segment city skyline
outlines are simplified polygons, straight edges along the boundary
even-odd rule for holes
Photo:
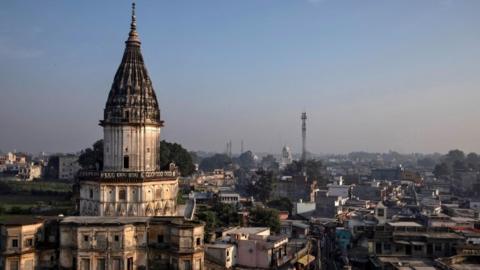
[[[401,152],[445,152],[452,148],[480,152],[480,142],[476,139],[480,133],[475,116],[480,114],[475,102],[480,96],[476,90],[478,69],[480,35],[475,28],[479,21],[475,12],[480,4],[473,1],[407,1],[385,4],[374,1],[323,1],[247,1],[223,3],[219,1],[138,2],[138,28],[148,69],[158,96],[162,117],[167,122],[161,137],[183,144],[187,149],[223,152],[227,141],[234,141],[233,152],[239,152],[241,139],[245,142],[245,149],[261,152],[279,152],[284,144],[291,146],[296,154],[301,148],[301,130],[300,113],[304,110],[309,114],[307,148],[312,153],[342,153],[354,151],[386,152],[391,149]],[[61,2],[7,1],[0,13],[0,59],[4,64],[0,66],[0,121],[2,125],[0,149],[36,152],[75,152],[89,146],[102,136],[98,123],[113,76],[123,49],[120,42],[125,40],[125,19],[129,17],[128,1],[85,2],[75,5]]]

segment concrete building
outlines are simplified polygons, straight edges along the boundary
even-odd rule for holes
[[[235,204],[235,205],[239,203],[241,198],[240,194],[233,192],[220,192],[218,195],[219,201],[222,203],[231,204]]]
[[[51,221],[41,218],[22,216],[10,217],[6,221],[0,222],[0,269],[13,270],[56,269],[58,259],[57,254],[57,249],[58,239],[57,230],[55,226],[55,220]]]
[[[213,244],[205,244],[205,258],[220,266],[224,269],[230,269],[237,264],[236,258],[237,258],[236,252],[237,254],[236,246],[233,244],[228,244],[217,243]]]
[[[59,156],[59,165],[58,178],[64,180],[73,180],[76,176],[78,172],[81,168],[78,162],[78,156],[76,155],[61,155],[63,156]]]
[[[236,266],[241,267],[257,269],[273,269],[287,264],[292,258],[291,254],[287,252],[288,237],[284,235],[279,235],[271,236],[269,228],[259,227],[242,227],[238,228],[233,228],[222,233],[222,238],[216,243],[223,244],[234,244],[236,247]]]

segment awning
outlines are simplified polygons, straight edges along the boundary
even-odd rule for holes
[[[315,260],[315,256],[307,254],[307,255],[304,256],[297,260],[298,263],[304,266],[306,266]]]
[[[396,240],[398,241],[395,241],[393,242],[397,244],[410,245],[410,242],[406,241]]]
[[[411,244],[414,245],[418,246],[422,246],[427,245],[423,242],[413,241],[411,241]]]

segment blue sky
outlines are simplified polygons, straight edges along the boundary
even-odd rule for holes
[[[480,1],[428,0],[343,0],[183,0],[167,1],[137,0],[137,19],[144,57],[159,100],[166,126],[162,131],[163,138],[181,143],[191,150],[224,151],[226,140],[232,140],[234,152],[239,151],[241,139],[247,148],[257,151],[279,152],[284,144],[290,145],[296,153],[300,148],[300,113],[306,109],[308,116],[308,150],[317,153],[339,153],[358,151],[444,152],[453,148],[480,152],[480,106],[480,60]],[[50,151],[78,151],[103,136],[98,125],[113,77],[122,55],[130,21],[130,0],[97,1],[21,0],[3,0],[0,11],[0,150]]]

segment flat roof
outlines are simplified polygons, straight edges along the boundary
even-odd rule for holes
[[[387,223],[391,226],[398,227],[423,227],[422,225],[416,222],[408,221],[400,221],[398,222],[391,222]]]
[[[225,248],[229,248],[235,245],[231,244],[221,243],[215,243],[213,244],[205,244],[204,246],[207,248],[221,248],[221,249]]]
[[[240,233],[247,234],[256,234],[270,229],[267,227],[239,227],[241,228],[233,229],[225,232],[228,234],[242,234]]]
[[[16,226],[29,225],[41,223],[45,221],[45,219],[40,217],[31,216],[23,215],[19,215],[17,216],[1,216],[0,219],[0,225],[11,226]]]

